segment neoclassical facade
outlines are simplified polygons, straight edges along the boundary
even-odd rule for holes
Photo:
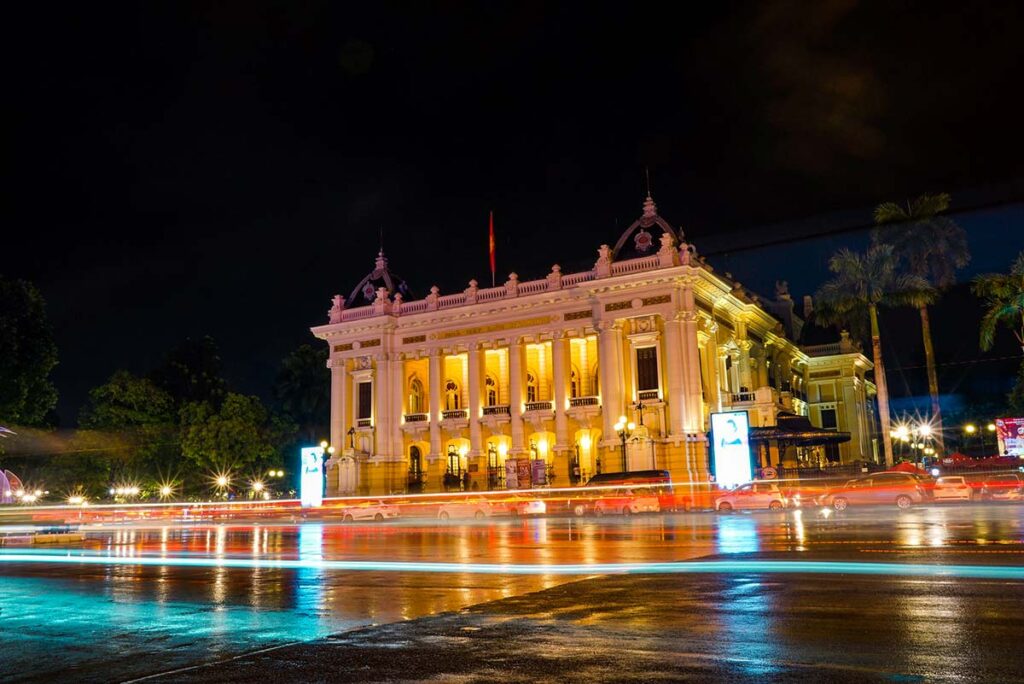
[[[311,331],[330,346],[331,399],[330,440],[336,451],[328,463],[328,494],[366,494],[540,486],[573,486],[602,471],[669,469],[675,481],[708,482],[707,431],[712,411],[747,409],[753,426],[772,426],[781,410],[809,416],[816,426],[850,432],[850,440],[828,455],[834,462],[873,458],[874,449],[873,386],[864,378],[872,364],[845,336],[836,343],[801,349],[796,342],[801,322],[783,286],[773,302],[762,302],[729,277],[716,272],[659,213],[648,196],[641,215],[612,246],[601,245],[592,270],[564,274],[556,264],[542,279],[521,282],[514,273],[499,287],[481,288],[474,279],[463,292],[441,295],[435,286],[424,299],[409,300],[409,290],[380,253],[374,268],[347,297],[335,296],[328,323]],[[808,455],[774,451],[763,455],[762,464],[786,462]],[[615,426],[622,415],[635,425],[624,446]],[[521,467],[506,467],[511,458]]]

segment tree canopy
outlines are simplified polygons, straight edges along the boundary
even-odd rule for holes
[[[159,388],[150,379],[138,377],[123,369],[115,372],[107,382],[91,390],[87,403],[80,413],[78,420],[80,427],[88,429],[120,429],[150,425],[171,424],[176,422],[173,400],[169,394]]]
[[[59,361],[43,297],[32,284],[22,280],[13,280],[0,277],[0,420],[8,423],[26,425],[42,425],[57,402],[57,391],[50,379],[50,374]]]
[[[278,410],[293,421],[297,426],[300,436],[311,443],[317,442],[324,433],[329,422],[330,398],[330,376],[326,367],[328,352],[326,347],[305,344],[300,346],[283,359],[273,386],[273,394]]]
[[[881,305],[897,306],[915,304],[924,299],[934,296],[934,290],[928,282],[919,276],[899,273],[893,246],[886,244],[874,244],[863,254],[843,248],[829,259],[829,270],[836,275],[821,287],[816,296],[819,306],[815,313],[825,322],[845,324],[858,332],[863,331],[869,308]]]
[[[275,446],[280,440],[280,427],[274,422],[258,398],[234,393],[227,393],[219,406],[208,401],[187,403],[181,410],[181,450],[183,455],[202,470],[208,472],[219,472],[241,467],[268,463],[276,454]]]
[[[993,345],[997,328],[1004,324],[1013,334],[1024,350],[1024,252],[1021,252],[1016,258],[1008,274],[997,273],[978,275],[972,283],[972,292],[984,300],[986,311],[981,321],[979,342],[982,350],[989,350]]]
[[[213,338],[206,336],[198,339],[187,338],[170,352],[166,356],[160,366],[152,373],[151,378],[156,385],[170,396],[179,407],[190,402],[211,402],[218,405],[227,392],[227,386],[222,374],[222,362],[217,344]]]

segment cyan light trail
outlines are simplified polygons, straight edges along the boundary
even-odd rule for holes
[[[178,556],[139,556],[119,557],[77,554],[14,553],[4,552],[0,554],[0,563],[55,563],[71,565],[101,565],[289,569],[429,573],[466,573],[534,575],[659,574],[745,574],[749,573],[788,574],[840,574],[1013,580],[1024,581],[1024,566],[950,565],[850,562],[755,560],[633,563],[565,564],[504,564],[328,560],[315,558],[305,559],[270,559],[227,557],[215,558],[201,558]]]

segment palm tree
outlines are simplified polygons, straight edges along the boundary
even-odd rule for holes
[[[910,274],[897,273],[897,260],[891,245],[874,244],[863,254],[843,248],[829,260],[829,269],[836,276],[821,286],[816,296],[820,306],[816,313],[826,323],[855,323],[867,316],[870,325],[875,377],[884,450],[885,463],[891,466],[893,462],[888,392],[882,354],[877,310],[880,305],[904,305],[934,290],[924,278]]]
[[[1009,327],[1024,352],[1024,250],[1017,257],[1012,266],[1009,274],[983,274],[976,277],[972,284],[972,292],[977,296],[984,298],[987,309],[982,319],[980,329],[980,347],[986,351],[992,348],[997,327],[1001,322]]]
[[[950,195],[943,193],[934,195],[923,194],[905,206],[892,202],[880,204],[875,210],[874,219],[877,227],[873,234],[873,241],[891,244],[897,257],[906,260],[910,273],[928,280],[937,292],[954,285],[957,270],[966,266],[970,259],[965,231],[947,216],[939,215],[950,207]],[[941,450],[943,445],[941,408],[939,401],[939,391],[928,307],[936,299],[932,293],[925,293],[909,303],[917,308],[920,317],[929,391],[931,400],[932,426]]]

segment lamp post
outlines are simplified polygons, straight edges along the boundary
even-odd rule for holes
[[[628,472],[626,449],[626,441],[630,437],[636,426],[633,422],[627,422],[626,416],[620,416],[619,421],[615,424],[614,428],[620,439],[621,445],[622,472]]]
[[[354,427],[350,427],[347,433],[350,439],[350,449],[354,451],[354,438],[356,431]]]

